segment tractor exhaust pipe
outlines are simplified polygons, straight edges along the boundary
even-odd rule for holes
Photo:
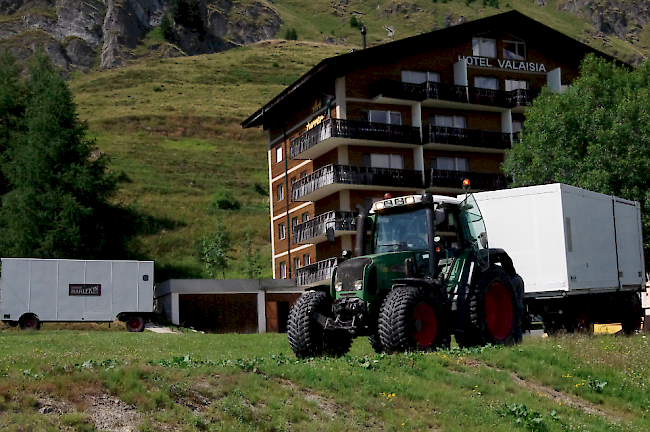
[[[366,210],[363,205],[357,204],[356,208],[359,214],[357,221],[357,229],[355,243],[355,256],[361,256],[365,255],[364,244],[365,246],[366,223],[368,215]]]

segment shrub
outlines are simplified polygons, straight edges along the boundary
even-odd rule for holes
[[[161,19],[160,26],[162,34],[165,40],[172,42],[174,41],[173,32],[173,24],[171,19],[168,14],[164,14]]]
[[[214,196],[212,202],[213,206],[218,209],[223,210],[239,210],[241,206],[240,202],[235,198],[229,190],[219,190]]]
[[[298,40],[298,38],[297,31],[294,29],[288,29],[285,35],[285,39],[288,40]]]

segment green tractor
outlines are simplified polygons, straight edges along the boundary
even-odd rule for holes
[[[311,288],[302,294],[291,309],[288,325],[288,337],[292,349],[298,358],[323,355],[338,356],[348,352],[354,337],[367,336],[375,352],[395,352],[448,348],[452,333],[461,347],[491,344],[497,345],[519,343],[522,338],[522,328],[524,284],[507,253],[500,249],[489,249],[486,230],[478,205],[471,194],[463,200],[426,194],[393,198],[389,196],[373,204],[369,212],[359,205],[354,258],[350,251],[344,251],[338,265],[333,272],[330,285]],[[327,236],[332,240],[334,232],[330,231]]]

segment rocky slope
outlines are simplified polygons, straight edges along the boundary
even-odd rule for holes
[[[9,47],[20,60],[29,57],[37,44],[42,44],[55,63],[65,70],[78,69],[83,71],[95,66],[110,68],[126,64],[139,56],[133,52],[148,32],[160,25],[162,16],[169,8],[167,0],[0,0],[0,48]],[[283,21],[273,9],[259,2],[233,4],[231,0],[200,2],[206,31],[200,34],[178,25],[173,26],[174,43],[157,47],[163,56],[191,55],[212,53],[274,37]]]

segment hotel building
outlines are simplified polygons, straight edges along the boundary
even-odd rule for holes
[[[587,53],[594,53],[608,60],[612,58],[517,12],[513,11],[323,60],[241,124],[245,128],[261,126],[267,131],[274,279],[295,279],[298,286],[326,284],[342,250],[354,250],[356,208],[359,204],[367,208],[387,192],[395,196],[427,192],[450,195],[462,194],[461,179],[470,178],[473,190],[493,190],[507,187],[507,180],[501,171],[505,151],[517,138],[525,118],[527,108],[544,86],[559,93],[577,77],[580,62]],[[328,226],[334,229],[336,240],[330,244],[325,235]]]

